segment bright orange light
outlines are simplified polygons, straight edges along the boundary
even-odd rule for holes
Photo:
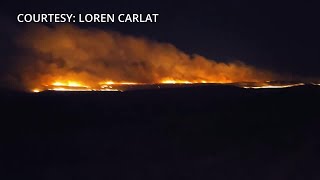
[[[98,85],[94,87],[81,83],[77,81],[71,81],[67,80],[65,81],[55,81],[52,83],[47,83],[42,86],[43,87],[42,90],[39,88],[32,89],[31,91],[37,93],[35,92],[40,92],[44,90],[55,91],[119,91],[121,90],[111,87],[113,86],[107,85]],[[111,84],[111,82],[108,82],[108,84]]]
[[[51,89],[47,89],[49,90],[58,91],[93,91],[91,89],[87,89],[77,88],[69,88],[59,87],[55,87]]]
[[[55,82],[54,82],[50,85],[57,86],[61,86],[76,87],[89,87],[87,86],[86,86],[78,82],[74,81],[70,81],[64,82],[57,81]]]
[[[140,84],[142,83],[133,82],[129,82],[123,81],[119,82],[111,81],[104,81],[106,82],[101,82],[98,84],[103,85],[116,85],[114,84],[119,85],[133,85]]]
[[[167,79],[162,81],[159,83],[147,83],[129,82],[123,81],[119,82],[113,81],[106,81],[98,83],[99,84],[95,86],[91,86],[75,81],[55,81],[52,83],[46,83],[50,85],[43,85],[43,87],[39,88],[32,89],[31,91],[37,93],[45,90],[58,91],[120,91],[125,90],[128,86],[152,85],[159,84],[191,84],[212,83],[214,82],[209,82],[202,80],[192,82],[185,80],[179,80]],[[280,83],[269,81],[263,82],[255,82],[243,84],[239,83],[234,83],[233,85],[243,88],[248,89],[267,89],[282,88],[286,88],[305,85],[304,83],[285,83],[287,82]],[[229,84],[227,83],[220,83],[221,84]],[[314,83],[314,85],[320,85],[315,83]],[[218,83],[220,82],[216,82],[214,83]]]
[[[100,84],[112,85],[115,84],[113,81],[108,81],[99,83]]]
[[[251,89],[269,89],[274,88],[272,89],[277,88],[286,88],[299,86],[306,85],[303,83],[298,83],[296,84],[277,85],[269,85],[253,86],[245,86],[242,88]]]
[[[166,84],[192,84],[192,82],[184,80],[178,80],[169,79],[165,80],[162,80],[161,83]]]
[[[41,91],[40,89],[33,89],[32,92],[37,93]]]

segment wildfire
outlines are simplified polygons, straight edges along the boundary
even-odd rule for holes
[[[161,43],[143,38],[125,35],[119,33],[99,30],[85,29],[70,25],[58,25],[54,27],[40,26],[35,26],[22,34],[18,41],[18,45],[26,49],[30,49],[30,53],[23,55],[17,79],[21,80],[21,84],[29,89],[33,92],[39,92],[47,90],[56,91],[120,91],[151,87],[171,87],[175,85],[181,87],[185,85],[190,87],[194,84],[232,84],[236,86],[248,89],[279,88],[285,88],[304,85],[303,83],[274,83],[274,81],[285,79],[284,77],[269,71],[263,70],[246,64],[237,60],[233,62],[220,62],[195,54],[190,55],[180,50],[173,45],[168,43]],[[251,83],[241,83],[239,82],[253,82]]]
[[[115,32],[105,31],[97,29],[86,29],[71,25],[57,25],[53,27],[34,25],[29,28],[17,38],[17,45],[23,49],[30,49],[29,53],[26,54],[20,53],[23,58],[17,70],[17,75],[23,87],[30,89],[36,88],[40,90],[75,90],[79,91],[102,90],[113,90],[120,86],[128,86],[158,84],[179,84],[212,83],[255,82],[260,82],[276,78],[275,74],[271,72],[253,67],[238,60],[231,62],[218,62],[213,59],[209,59],[197,54],[188,54],[180,50],[172,44],[154,41],[141,37],[136,37]]]
[[[184,84],[188,85],[197,84],[212,84],[210,83],[219,84],[231,84],[227,83],[201,81],[197,81],[193,82],[185,80],[179,80],[167,79],[157,83],[145,83],[133,82],[123,81],[119,82],[115,81],[105,81],[98,83],[98,85],[93,87],[81,82],[73,81],[56,81],[48,85],[44,85],[40,88],[35,88],[30,91],[36,93],[47,90],[52,91],[121,91],[125,91],[129,87],[145,87],[155,85],[159,87],[162,85],[175,85]],[[306,85],[305,83],[301,83],[275,82],[267,81],[265,82],[261,82],[243,83],[230,83],[236,86],[247,89],[268,89],[283,88],[287,88]],[[319,85],[318,83],[314,85]]]
[[[113,87],[108,85],[108,86],[101,85],[100,87],[96,88],[97,87],[92,87],[76,81],[55,81],[55,82],[43,85],[42,84],[42,88],[37,88],[30,90],[35,93],[41,92],[46,90],[53,91],[122,91]]]

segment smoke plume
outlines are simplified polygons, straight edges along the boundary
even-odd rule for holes
[[[155,42],[144,38],[140,38],[121,34],[116,32],[106,31],[95,29],[84,29],[71,25],[59,25],[52,27],[38,25],[34,25],[19,36],[17,42],[21,50],[20,54],[23,61],[21,61],[18,72],[22,83],[25,88],[33,88],[59,81],[62,82],[73,81],[93,87],[97,86],[101,82],[107,81],[122,82],[155,83],[160,83],[166,81],[211,82],[221,83],[238,82],[252,82],[272,80],[273,74],[269,72],[261,70],[245,64],[239,61],[231,63],[223,63],[208,59],[197,54],[189,55],[181,51],[171,44]]]

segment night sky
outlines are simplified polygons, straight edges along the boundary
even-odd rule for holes
[[[56,1],[38,3],[34,2],[6,2],[1,5],[1,16],[2,32],[2,36],[9,37],[23,24],[17,24],[16,17],[19,13],[102,13],[159,13],[158,23],[86,23],[79,26],[94,27],[121,32],[130,35],[145,37],[152,40],[171,43],[188,54],[199,54],[208,58],[220,61],[230,61],[236,59],[257,67],[282,73],[312,77],[319,77],[319,43],[320,38],[318,22],[319,12],[315,3],[284,1],[255,1],[255,2],[231,0],[202,2],[197,1],[94,1],[79,1],[60,2]],[[12,49],[2,43],[3,55]],[[2,57],[3,65],[7,63]],[[9,31],[11,35],[7,35]]]

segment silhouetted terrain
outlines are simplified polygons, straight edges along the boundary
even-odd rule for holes
[[[142,90],[123,92],[46,92],[30,94],[5,91],[1,92],[1,155],[0,159],[1,179],[53,179],[57,180],[72,179],[108,179],[112,180],[121,179],[157,179],[161,180],[168,179],[220,179],[271,179],[320,179],[319,166],[320,154],[319,137],[319,116],[320,86],[304,86],[285,89],[263,89],[257,90],[245,89],[229,86],[203,86],[198,87],[164,89]]]

